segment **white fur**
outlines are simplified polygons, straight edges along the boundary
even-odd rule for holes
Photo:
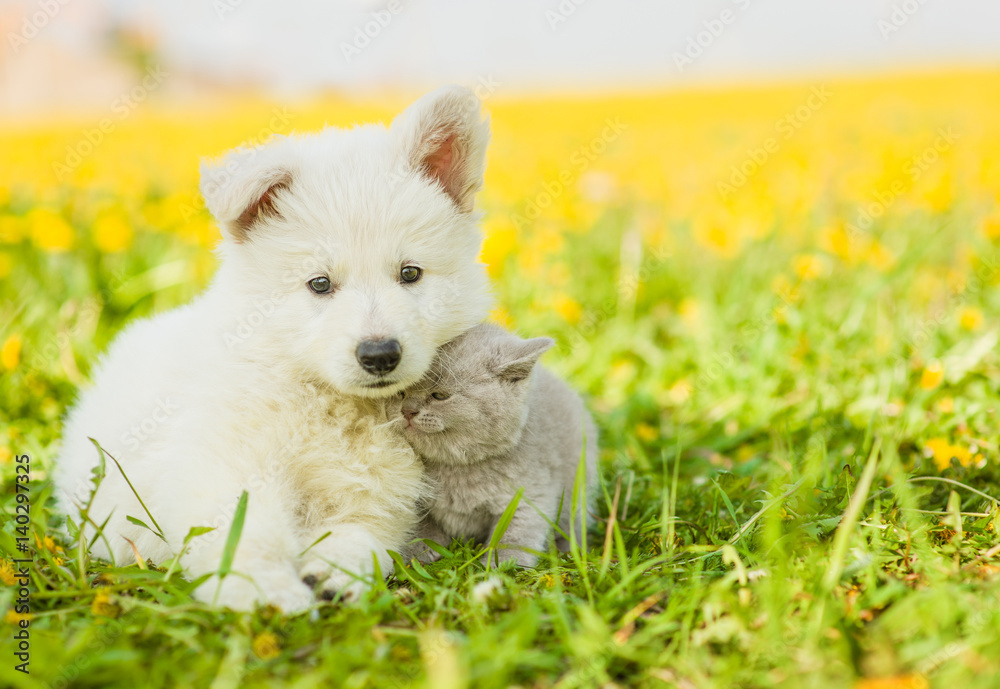
[[[99,525],[110,515],[104,538],[92,542],[95,555],[131,561],[131,539],[143,557],[162,562],[176,553],[191,526],[216,526],[215,532],[196,538],[181,560],[192,578],[216,572],[239,494],[249,491],[246,519],[233,568],[242,575],[225,577],[217,601],[241,610],[262,602],[297,611],[313,603],[313,592],[300,578],[325,579],[325,588],[357,593],[377,557],[385,574],[392,570],[386,549],[399,549],[407,539],[424,486],[420,465],[409,446],[389,428],[378,401],[418,381],[428,369],[437,347],[481,321],[490,305],[486,276],[477,259],[481,238],[472,198],[481,183],[488,130],[475,97],[463,88],[446,87],[421,98],[388,128],[374,125],[275,140],[258,149],[239,150],[203,169],[202,191],[223,232],[220,269],[208,290],[191,304],[130,326],[118,337],[67,421],[55,480],[65,510],[79,522],[78,507],[87,501],[90,472],[99,457],[87,437],[95,438],[117,459],[163,531],[167,542],[126,520],[127,515],[151,522],[111,460],[89,515]],[[354,352],[361,339],[397,338],[403,357],[383,388],[368,387],[377,379],[360,367]],[[333,295],[315,295],[306,282],[324,274],[337,286]],[[405,261],[424,269],[419,283],[401,283],[398,272]],[[273,213],[265,207],[248,228],[246,212],[263,199],[273,200]],[[219,583],[213,577],[195,592],[200,598],[212,601]],[[301,557],[302,552],[327,531],[332,534]]]

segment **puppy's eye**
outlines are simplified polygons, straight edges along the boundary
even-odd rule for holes
[[[333,288],[331,281],[326,276],[322,276],[310,280],[307,284],[311,291],[317,294],[327,294],[331,292]]]
[[[418,282],[422,275],[422,269],[416,266],[409,265],[403,266],[400,272],[400,278],[403,282],[410,283]]]
[[[432,398],[440,401],[448,399],[450,396],[449,394],[441,392],[435,392],[431,394]]]

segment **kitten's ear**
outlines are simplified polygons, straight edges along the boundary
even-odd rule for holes
[[[252,238],[252,229],[260,220],[280,215],[275,198],[292,183],[293,176],[292,163],[287,158],[283,141],[278,140],[257,148],[242,148],[231,151],[216,161],[202,163],[200,188],[208,208],[219,224],[223,232],[238,243]]]
[[[519,339],[504,347],[501,362],[497,368],[497,376],[512,383],[528,377],[541,355],[555,344],[553,339],[545,337],[539,337],[526,340]]]
[[[482,119],[480,100],[470,89],[457,86],[444,86],[420,98],[393,121],[391,130],[399,136],[407,167],[418,171],[439,185],[462,212],[471,212],[474,207],[474,196],[483,183],[486,149],[490,136],[489,121]]]

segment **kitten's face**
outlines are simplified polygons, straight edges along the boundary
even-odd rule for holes
[[[428,461],[455,464],[465,464],[506,452],[518,442],[527,414],[527,398],[531,384],[530,373],[537,359],[553,342],[544,337],[525,341],[494,326],[481,325],[441,348],[427,376],[398,397],[391,406],[390,414],[399,413],[405,437],[417,453]]]

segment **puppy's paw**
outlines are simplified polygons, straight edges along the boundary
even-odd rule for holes
[[[251,611],[260,605],[272,605],[289,614],[297,613],[307,609],[314,604],[315,600],[312,590],[301,581],[292,566],[263,569],[250,573],[231,573],[222,580],[221,585],[217,577],[211,578],[198,587],[194,595],[200,600],[238,611]]]
[[[338,599],[349,602],[356,601],[371,588],[374,569],[374,558],[378,557],[379,567],[385,577],[392,572],[392,562],[383,546],[363,527],[355,525],[341,525],[331,530],[330,536],[311,548],[300,563],[299,576],[308,584],[314,587],[320,600],[331,600]]]

